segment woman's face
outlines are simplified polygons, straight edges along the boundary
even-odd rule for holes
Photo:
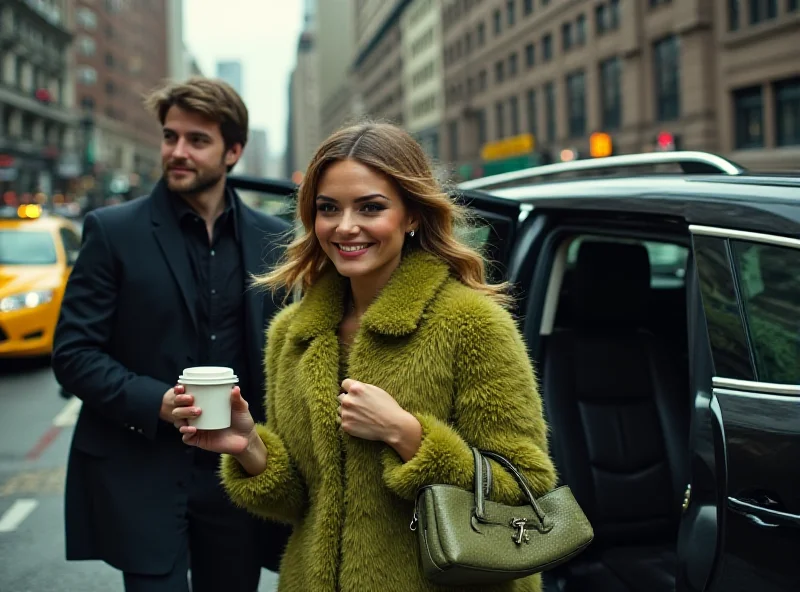
[[[406,207],[403,198],[389,178],[354,160],[342,160],[329,165],[321,177],[318,185],[316,199],[315,234],[321,246],[340,274],[351,279],[373,277],[379,281],[386,281],[400,261],[406,233],[416,228],[416,224]]]

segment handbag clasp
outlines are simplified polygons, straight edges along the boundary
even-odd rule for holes
[[[514,541],[517,545],[521,545],[524,541],[526,544],[530,542],[530,535],[527,533],[526,528],[527,519],[521,518],[512,518],[510,522],[511,527],[519,530],[512,537]]]

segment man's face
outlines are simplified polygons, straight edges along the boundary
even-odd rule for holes
[[[224,182],[228,167],[236,163],[241,155],[243,149],[239,143],[226,150],[221,133],[219,124],[206,118],[202,115],[173,106],[168,111],[164,121],[161,151],[163,174],[169,189],[180,194],[198,194],[219,184]]]

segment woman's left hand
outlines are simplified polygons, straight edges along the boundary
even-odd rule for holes
[[[346,378],[341,385],[343,392],[338,397],[340,402],[339,413],[342,429],[351,436],[374,441],[383,441],[397,449],[398,445],[405,447],[411,446],[416,452],[421,436],[421,427],[415,417],[400,407],[394,398],[379,387]]]

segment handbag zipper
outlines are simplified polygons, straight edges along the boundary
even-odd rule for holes
[[[410,524],[409,527],[411,531],[416,531],[418,522],[418,516],[416,507],[415,507],[413,516]]]

